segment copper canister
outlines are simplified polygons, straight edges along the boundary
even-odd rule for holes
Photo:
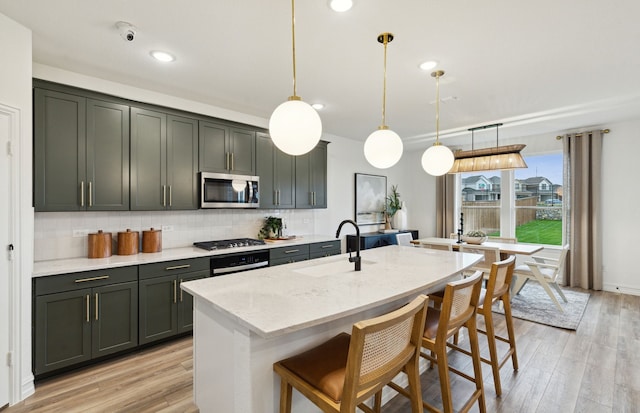
[[[133,255],[138,253],[139,249],[139,233],[136,231],[132,231],[128,229],[124,232],[118,232],[117,243],[117,255]]]
[[[104,258],[112,256],[112,234],[109,232],[104,233],[101,229],[96,233],[92,233],[88,234],[88,258]]]
[[[152,228],[149,230],[143,230],[142,241],[142,253],[154,253],[162,251],[162,231]]]

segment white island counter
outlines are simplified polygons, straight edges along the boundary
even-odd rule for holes
[[[279,381],[271,367],[274,362],[307,349],[342,331],[350,332],[354,322],[385,313],[411,300],[419,293],[434,291],[480,259],[480,255],[455,253],[419,248],[390,246],[362,251],[362,271],[355,272],[353,263],[348,262],[348,254],[182,283],[182,288],[194,296],[194,399],[201,412],[265,413],[278,411]],[[293,412],[319,411],[314,406],[294,392]]]

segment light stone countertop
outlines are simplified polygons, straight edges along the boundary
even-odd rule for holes
[[[304,235],[291,240],[266,241],[265,245],[209,251],[194,247],[189,247],[166,249],[158,253],[140,253],[133,255],[113,255],[107,258],[77,258],[41,261],[34,262],[33,278],[45,276],[111,268],[121,267],[167,261],[211,256],[267,249],[320,242],[335,241],[335,237],[319,235]]]
[[[264,338],[269,338],[321,324],[420,293],[432,290],[481,259],[481,255],[393,245],[362,251],[362,271],[354,272],[354,264],[349,262],[346,254],[192,281],[181,284],[184,290],[195,296],[197,308],[198,300],[203,300],[224,316]]]

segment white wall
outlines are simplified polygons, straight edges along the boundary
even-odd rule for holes
[[[0,66],[0,101],[4,104],[17,108],[20,112],[20,141],[13,147],[14,161],[17,165],[15,172],[19,177],[18,199],[9,201],[18,209],[12,214],[15,221],[15,256],[17,263],[14,268],[18,274],[12,274],[9,287],[17,293],[10,298],[11,304],[10,315],[16,322],[11,331],[11,345],[10,350],[15,352],[15,362],[12,373],[11,403],[15,403],[31,394],[34,390],[31,369],[31,278],[33,262],[33,212],[31,198],[31,180],[32,172],[31,155],[32,151],[31,104],[32,63],[31,44],[31,31],[0,13],[0,48],[2,52],[2,62]],[[8,231],[6,217],[0,217],[0,231]],[[5,175],[1,179],[8,179]]]
[[[640,151],[640,119],[607,125],[611,132],[603,137],[602,213],[603,217],[603,267],[604,289],[610,291],[617,291],[636,295],[640,295],[640,268],[635,261],[635,247],[637,243],[637,236],[640,232],[640,192],[636,186],[637,178],[638,155]]]

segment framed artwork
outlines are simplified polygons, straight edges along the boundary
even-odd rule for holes
[[[357,225],[365,225],[384,224],[385,220],[387,180],[387,176],[374,175],[355,173],[355,218]]]

